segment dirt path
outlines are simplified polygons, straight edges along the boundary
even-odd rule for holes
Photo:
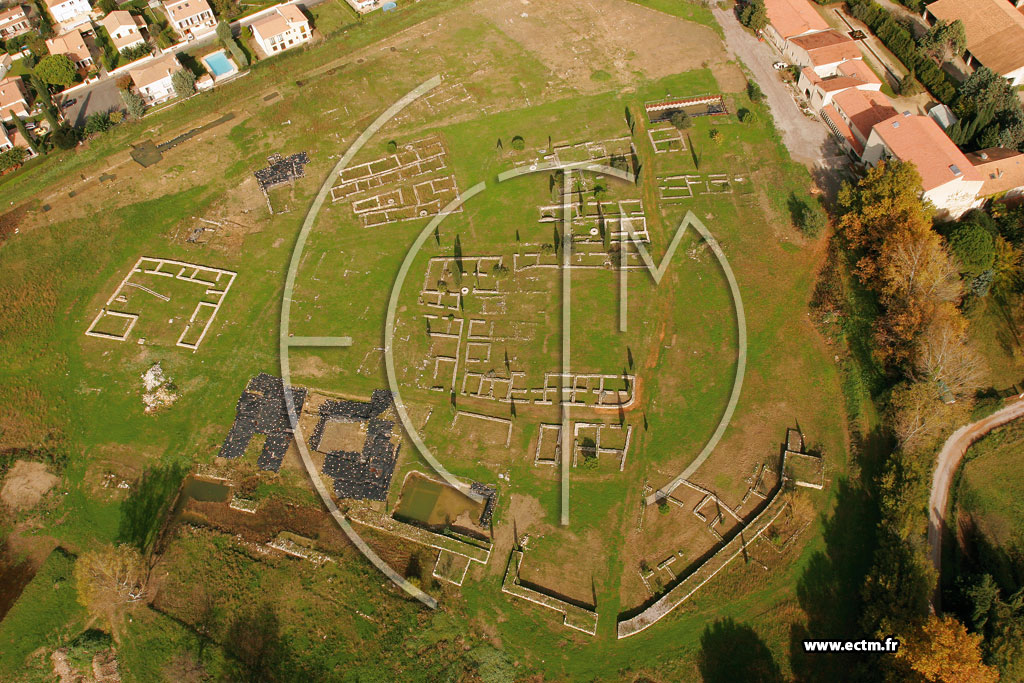
[[[929,501],[929,518],[928,541],[932,563],[937,571],[941,571],[941,547],[950,487],[954,473],[969,447],[992,430],[1024,415],[1024,400],[1018,400],[985,418],[962,427],[950,436],[939,453],[933,479]],[[938,607],[938,590],[932,601]]]

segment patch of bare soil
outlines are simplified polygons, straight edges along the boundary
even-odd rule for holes
[[[531,496],[513,493],[510,497],[510,506],[508,515],[503,518],[511,521],[497,524],[494,530],[493,550],[492,555],[496,560],[488,563],[489,571],[493,574],[503,574],[506,567],[505,563],[516,541],[516,535],[520,536],[529,531],[537,532],[552,529],[551,525],[544,522],[545,513],[539,501]]]
[[[58,477],[48,472],[44,463],[20,460],[15,462],[4,481],[3,487],[0,491],[0,501],[15,511],[29,509],[37,505],[44,495],[50,491],[59,481]]]
[[[499,29],[533,55],[557,76],[581,92],[600,92],[608,89],[608,82],[591,78],[595,71],[605,71],[621,84],[636,82],[637,78],[656,79],[704,66],[718,67],[729,60],[720,38],[709,28],[622,0],[561,0],[557,2],[542,2],[538,0],[480,0],[471,7],[473,11],[488,18]]]

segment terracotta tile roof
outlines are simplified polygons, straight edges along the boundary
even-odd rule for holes
[[[68,32],[54,38],[48,39],[46,41],[47,48],[52,55],[61,54],[67,55],[74,62],[92,60],[91,55],[81,33],[78,29],[74,29]]]
[[[881,85],[882,83],[872,69],[861,59],[854,59],[845,61],[838,65],[837,69],[841,74],[857,78],[866,83]]]
[[[21,5],[16,5],[1,12],[0,13],[0,28],[7,30],[8,26],[12,24],[16,24],[26,20],[27,16],[24,9]]]
[[[13,109],[20,114],[28,111],[22,102],[27,103],[28,97],[27,91],[20,77],[8,77],[0,81],[0,118],[4,118],[8,117],[9,110]]]
[[[109,13],[99,22],[107,31],[116,48],[120,50],[142,39],[141,30],[145,23],[141,17],[132,15],[127,11],[118,10]],[[130,28],[132,33],[126,33],[121,38],[119,31],[123,31]]]
[[[966,155],[973,166],[982,176],[984,183],[982,187],[981,196],[987,196],[1001,193],[1024,186],[1024,154],[1013,149],[997,148],[990,148]]]
[[[924,190],[929,191],[959,177],[966,180],[981,181],[982,176],[932,118],[925,116],[899,114],[876,124],[873,129],[896,158],[915,164],[921,177]]]
[[[841,110],[849,120],[854,128],[866,139],[875,125],[898,114],[888,97],[880,92],[859,90],[854,88],[834,95],[833,101],[837,109]]]
[[[294,26],[298,24],[308,24],[308,21],[301,11],[293,5],[284,5],[279,7],[273,12],[253,23],[252,28],[262,39],[266,40],[285,33]]]
[[[834,107],[830,105],[827,105],[821,109],[822,116],[826,118],[845,139],[850,145],[858,156],[862,154],[864,149],[863,145],[857,138],[844,120]]]
[[[950,23],[958,19],[962,21],[966,32],[968,50],[984,65],[1002,75],[1024,66],[1024,16],[1007,0],[939,0],[927,6],[927,11],[937,18]]]
[[[199,15],[205,12],[213,12],[206,0],[165,0],[164,7],[173,22],[177,23],[194,16]]]
[[[787,39],[814,31],[825,31],[830,27],[807,0],[765,0],[765,5],[770,23],[783,38]]]
[[[131,77],[136,86],[141,89],[147,86],[160,81],[166,78],[182,68],[181,64],[177,60],[174,53],[166,54],[142,67],[130,71]]]
[[[801,36],[791,39],[791,43],[805,50],[809,55],[813,64],[819,66],[843,61],[849,59],[859,59],[861,55],[860,49],[852,39],[834,30],[828,30]]]

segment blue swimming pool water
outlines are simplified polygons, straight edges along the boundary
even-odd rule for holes
[[[215,77],[219,77],[234,70],[233,66],[226,56],[225,52],[217,52],[202,59]]]

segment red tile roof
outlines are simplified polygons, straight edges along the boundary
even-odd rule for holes
[[[873,129],[896,158],[915,164],[922,180],[922,186],[926,192],[958,178],[974,181],[983,181],[982,176],[933,119],[927,116],[899,114],[876,124]]]
[[[861,51],[854,40],[834,30],[828,30],[791,39],[791,42],[806,51],[815,67],[839,62],[850,59],[861,59]]]
[[[982,187],[981,195],[986,196],[1002,193],[1024,186],[1024,154],[1013,149],[995,148],[990,148],[966,155],[974,167],[982,176],[984,183]]]
[[[814,31],[825,31],[830,27],[807,0],[765,0],[765,5],[770,23],[783,38],[787,39]]]
[[[849,120],[854,128],[866,139],[870,133],[872,127],[882,121],[897,115],[898,113],[887,96],[880,92],[859,90],[854,88],[834,95],[833,101],[837,109],[841,110]]]

